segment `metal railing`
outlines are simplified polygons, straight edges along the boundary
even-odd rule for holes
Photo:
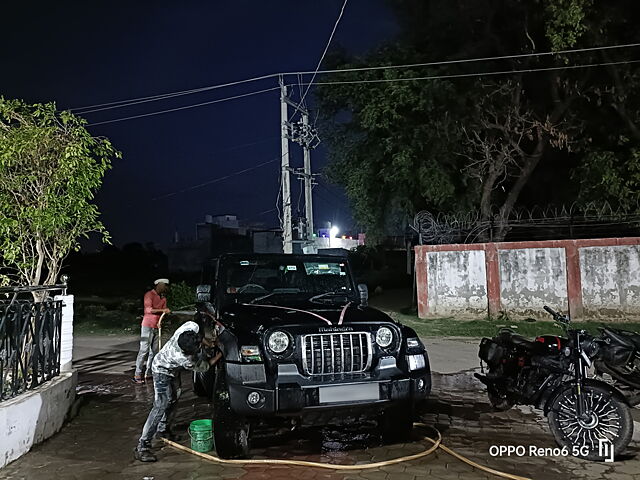
[[[0,402],[14,397],[51,379],[60,374],[60,356],[62,313],[62,301],[53,299],[53,293],[66,293],[66,284],[45,286],[0,288]]]

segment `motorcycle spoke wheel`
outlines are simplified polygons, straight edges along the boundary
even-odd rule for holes
[[[612,444],[616,454],[621,453],[630,441],[632,433],[632,420],[628,407],[605,389],[597,386],[584,386],[585,415],[582,419],[577,415],[576,408],[577,401],[574,388],[568,389],[560,393],[553,403],[549,416],[549,423],[557,442],[561,445],[569,447],[571,453],[579,452],[578,456],[593,460],[602,460],[600,450],[601,441],[605,440]]]

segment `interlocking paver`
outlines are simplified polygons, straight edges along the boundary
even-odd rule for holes
[[[152,477],[156,480],[175,480],[217,478],[259,480],[299,479],[312,480],[370,480],[473,479],[496,478],[457,460],[441,451],[422,459],[372,470],[347,471],[314,469],[288,466],[239,467],[213,463],[159,444],[159,463],[148,465],[133,461],[132,453],[148,410],[153,393],[151,388],[134,386],[125,377],[114,375],[89,377],[81,375],[81,382],[100,384],[108,394],[88,396],[77,418],[67,424],[61,432],[0,472],[2,479],[56,480],[137,479]],[[530,407],[519,407],[507,412],[492,412],[484,395],[480,390],[450,388],[446,391],[435,391],[421,420],[441,430],[444,444],[472,460],[495,469],[543,480],[570,479],[640,480],[639,446],[633,443],[628,460],[611,464],[598,464],[574,458],[532,457],[491,457],[488,449],[493,445],[534,445],[538,447],[556,447],[544,416]],[[427,429],[416,429],[414,442],[382,446],[374,428],[365,422],[358,425],[326,428],[304,428],[298,431],[258,429],[252,456],[267,458],[291,458],[345,464],[379,461],[419,452],[431,445],[421,437],[433,433]],[[179,442],[188,446],[186,428],[192,418],[206,418],[211,405],[188,394],[188,380],[184,396],[180,401],[175,431],[179,433]]]

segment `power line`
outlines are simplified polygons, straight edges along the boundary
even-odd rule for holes
[[[438,75],[387,79],[352,80],[346,81],[316,82],[315,85],[333,85],[386,83],[446,79],[505,75],[519,73],[530,73],[548,71],[566,70],[604,66],[608,66],[639,63],[640,60],[626,60],[625,61],[594,63],[590,64],[568,65],[556,67],[545,67],[496,71]],[[272,88],[201,103],[143,114],[87,124],[87,126],[92,126],[123,121],[172,112],[227,101],[281,89],[278,87]],[[311,85],[308,83],[303,83],[303,85]]]
[[[136,98],[127,100],[123,100],[99,104],[70,108],[69,110],[73,111],[84,110],[78,113],[82,114],[114,108],[119,108],[136,104],[165,99],[179,96],[186,95],[228,87],[251,82],[272,78],[276,74],[269,74],[241,80],[192,89],[172,92],[150,96]]]
[[[134,119],[151,116],[172,112],[208,105],[246,97],[276,90],[280,90],[278,86],[273,88],[265,89],[215,100],[211,101],[163,110],[159,111],[136,115],[120,118],[87,124],[87,126],[92,126],[117,122]]]
[[[622,44],[574,49],[523,54],[482,57],[419,63],[358,67],[342,69],[337,69],[306,71],[279,72],[221,84],[212,85],[204,87],[130,99],[71,108],[68,110],[83,114],[115,108],[121,108],[142,103],[162,100],[179,96],[194,94],[241,84],[275,78],[284,75],[302,75],[340,73],[396,69],[459,64],[490,61],[572,54],[607,50],[639,47],[640,43],[632,43],[628,44]]]
[[[609,66],[625,64],[631,64],[640,63],[640,60],[635,60],[574,65],[567,65],[559,67],[550,67],[532,68],[511,70],[479,72],[460,74],[436,75],[430,76],[384,79],[356,80],[348,81],[316,82],[315,85],[361,84],[370,83],[388,83],[410,81],[433,80],[442,79],[461,78],[504,75],[518,73],[530,73],[548,71],[564,70],[605,66]]]
[[[223,181],[228,179],[251,171],[280,160],[282,157],[276,157],[267,161],[245,169],[205,182],[162,195],[150,199],[153,201],[166,198],[180,194],[185,192],[190,191]]]
[[[342,17],[346,6],[349,0],[344,0],[344,2],[341,9],[324,50],[318,63],[310,81],[309,82],[306,90],[302,96],[297,108],[292,117],[293,118],[303,104],[305,99],[323,61],[325,57],[333,38]]]

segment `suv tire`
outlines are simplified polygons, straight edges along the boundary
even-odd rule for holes
[[[249,424],[245,418],[238,415],[231,408],[229,391],[223,362],[219,362],[218,366],[215,373],[215,382],[213,400],[213,435],[216,452],[218,456],[225,459],[236,458],[243,458],[248,456],[250,447],[249,436]]]

